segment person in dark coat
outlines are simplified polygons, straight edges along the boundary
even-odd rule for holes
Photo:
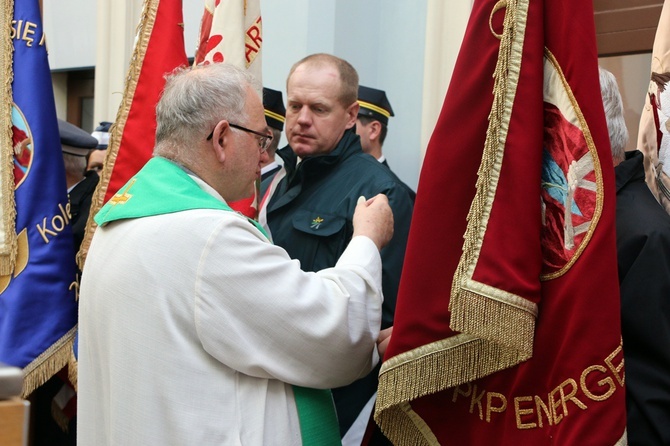
[[[387,135],[389,118],[395,116],[392,108],[385,91],[360,85],[358,92],[358,96],[359,110],[356,125],[356,132],[359,136],[361,140],[361,145],[364,153],[370,154],[386,167],[390,168],[383,151],[383,145]],[[409,193],[414,201],[416,194],[409,186],[405,185]]]
[[[98,175],[93,171],[85,172],[86,164],[86,155],[98,145],[98,140],[80,128],[66,121],[58,119],[59,134],[65,168],[67,188],[70,202],[70,213],[76,253],[83,239],[92,196],[98,181]],[[62,400],[74,402],[74,390],[67,380],[67,369],[64,368],[32,393],[31,398],[31,443],[35,446],[68,446],[76,444],[76,413],[71,412],[70,404],[61,410],[55,403],[55,396]]]
[[[352,238],[352,217],[359,197],[370,198],[381,192],[387,196],[394,215],[394,235],[388,246],[382,250],[383,288],[384,297],[382,329],[392,326],[398,287],[413,208],[413,201],[407,189],[397,176],[373,157],[363,152],[359,138],[354,129],[358,113],[358,76],[355,69],[347,62],[329,54],[315,54],[302,59],[291,68],[287,83],[286,135],[289,145],[277,152],[284,162],[284,168],[275,178],[270,197],[265,199],[259,218],[269,229],[275,243],[287,250],[291,257],[300,261],[305,271],[317,271],[334,266],[338,258]],[[377,385],[377,369],[365,378],[343,388],[332,389],[344,444],[355,444],[362,437],[372,409]]]
[[[266,122],[273,135],[272,141],[267,150],[268,160],[261,165],[261,182],[271,178],[281,167],[276,161],[275,157],[277,148],[281,138],[281,134],[284,128],[285,116],[286,109],[285,108],[281,91],[279,91],[264,87],[263,90],[263,103]]]
[[[624,120],[621,99],[614,76],[601,68],[600,79],[615,167],[617,199],[616,214],[617,246],[621,299],[622,333],[626,373],[625,380],[627,409],[627,426],[628,442],[631,446],[670,444],[670,339],[670,216],[656,200],[645,182],[644,157],[640,151],[624,152],[628,136]]]
[[[90,134],[68,122],[59,119],[58,123],[63,156],[65,166],[67,187],[70,203],[71,224],[75,240],[75,252],[78,251],[83,239],[90,208],[92,197],[99,180],[97,172],[90,170],[86,170],[87,161],[86,156],[98,146],[98,140]]]
[[[90,134],[99,142],[95,149],[89,152],[86,156],[86,171],[92,170],[100,174],[104,166],[112,123],[108,121],[102,121],[98,127]]]

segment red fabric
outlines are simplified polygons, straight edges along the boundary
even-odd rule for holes
[[[188,65],[183,34],[183,25],[182,2],[170,0],[159,3],[152,32],[145,54],[127,119],[124,126],[120,144],[104,199],[106,203],[150,158],[154,147],[156,126],[155,115],[155,108],[165,83],[164,76],[178,67]]]
[[[498,183],[472,280],[519,297],[525,302],[537,305],[533,355],[526,361],[457,387],[439,389],[429,396],[406,400],[441,444],[554,444],[613,445],[623,436],[625,425],[625,399],[620,341],[619,301],[614,224],[615,194],[610,148],[600,95],[592,4],[578,0],[550,1],[530,0],[528,11],[520,72]],[[384,360],[412,351],[459,334],[451,328],[451,285],[461,256],[468,215],[475,192],[493,100],[494,72],[501,42],[489,31],[489,18],[498,0],[476,0],[442,111],[428,147],[421,174],[396,309],[394,332]],[[568,170],[572,161],[579,159],[587,139],[543,100],[544,47],[553,53],[581,110],[597,150],[595,162],[603,186],[602,211],[589,240],[583,232],[575,235],[575,248],[565,248],[561,206],[554,206],[543,176],[544,153],[556,156],[556,172]],[[579,212],[570,212],[572,225],[588,222],[595,209],[595,194],[583,187],[574,193]],[[398,371],[383,368],[379,396],[395,393],[394,386],[408,386],[422,393],[425,377],[401,378],[385,387],[383,378]],[[473,353],[458,361],[466,369],[483,356]],[[493,15],[493,28],[501,33],[504,9]],[[451,364],[435,362],[436,368],[448,380]],[[540,281],[541,274],[564,271],[561,276]],[[544,221],[542,201],[549,203]],[[599,180],[592,171],[584,180]],[[570,266],[579,248],[583,250]]]
[[[256,195],[240,200],[229,203],[229,206],[234,210],[246,216],[246,217],[256,219],[258,214],[256,204]]]
[[[199,34],[199,41],[194,60],[194,64],[199,64],[204,61],[205,57],[209,50],[208,43],[210,38],[210,34],[212,26],[213,16],[213,12],[211,12],[206,8],[205,8],[201,22]]]

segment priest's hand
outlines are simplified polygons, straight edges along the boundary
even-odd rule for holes
[[[381,250],[391,239],[393,235],[393,214],[388,202],[388,198],[384,194],[380,194],[367,200],[363,197],[359,198],[357,206],[354,213],[353,220],[354,231],[353,236],[361,235],[370,238],[377,246]]]

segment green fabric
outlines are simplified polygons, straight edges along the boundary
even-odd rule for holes
[[[233,211],[228,205],[201,189],[185,171],[174,163],[164,158],[154,157],[107,202],[95,217],[96,223],[101,226],[114,220],[137,218],[165,214],[194,209],[217,209]]]
[[[234,212],[228,205],[201,189],[198,185],[184,170],[174,163],[164,158],[154,157],[111,199],[105,204],[95,217],[96,223],[101,226],[113,221],[159,215],[195,209],[217,209]],[[331,392],[327,390],[315,389],[293,386],[295,400],[299,417],[303,446],[320,446],[341,445],[338,423]],[[257,221],[249,219],[263,234],[268,235]]]
[[[341,445],[340,433],[334,404],[330,390],[314,389],[297,386],[293,386],[294,395],[298,411],[300,423],[302,442],[304,446],[322,446]]]

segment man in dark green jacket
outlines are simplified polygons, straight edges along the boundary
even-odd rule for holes
[[[394,217],[394,235],[390,243],[382,250],[383,285],[384,299],[382,329],[392,325],[396,299],[414,202],[403,183],[388,169],[371,156],[363,153],[359,138],[354,131],[358,112],[358,74],[348,62],[328,54],[315,54],[302,59],[291,68],[287,83],[286,135],[289,145],[277,152],[284,161],[284,169],[276,176],[261,214],[261,221],[266,223],[276,244],[285,248],[291,257],[300,261],[304,271],[317,271],[334,266],[353,235],[352,216],[359,197],[369,198],[379,193],[387,195]],[[333,390],[342,436],[348,439],[361,437],[369,418],[377,385],[377,374],[374,370],[369,376],[346,387]]]

